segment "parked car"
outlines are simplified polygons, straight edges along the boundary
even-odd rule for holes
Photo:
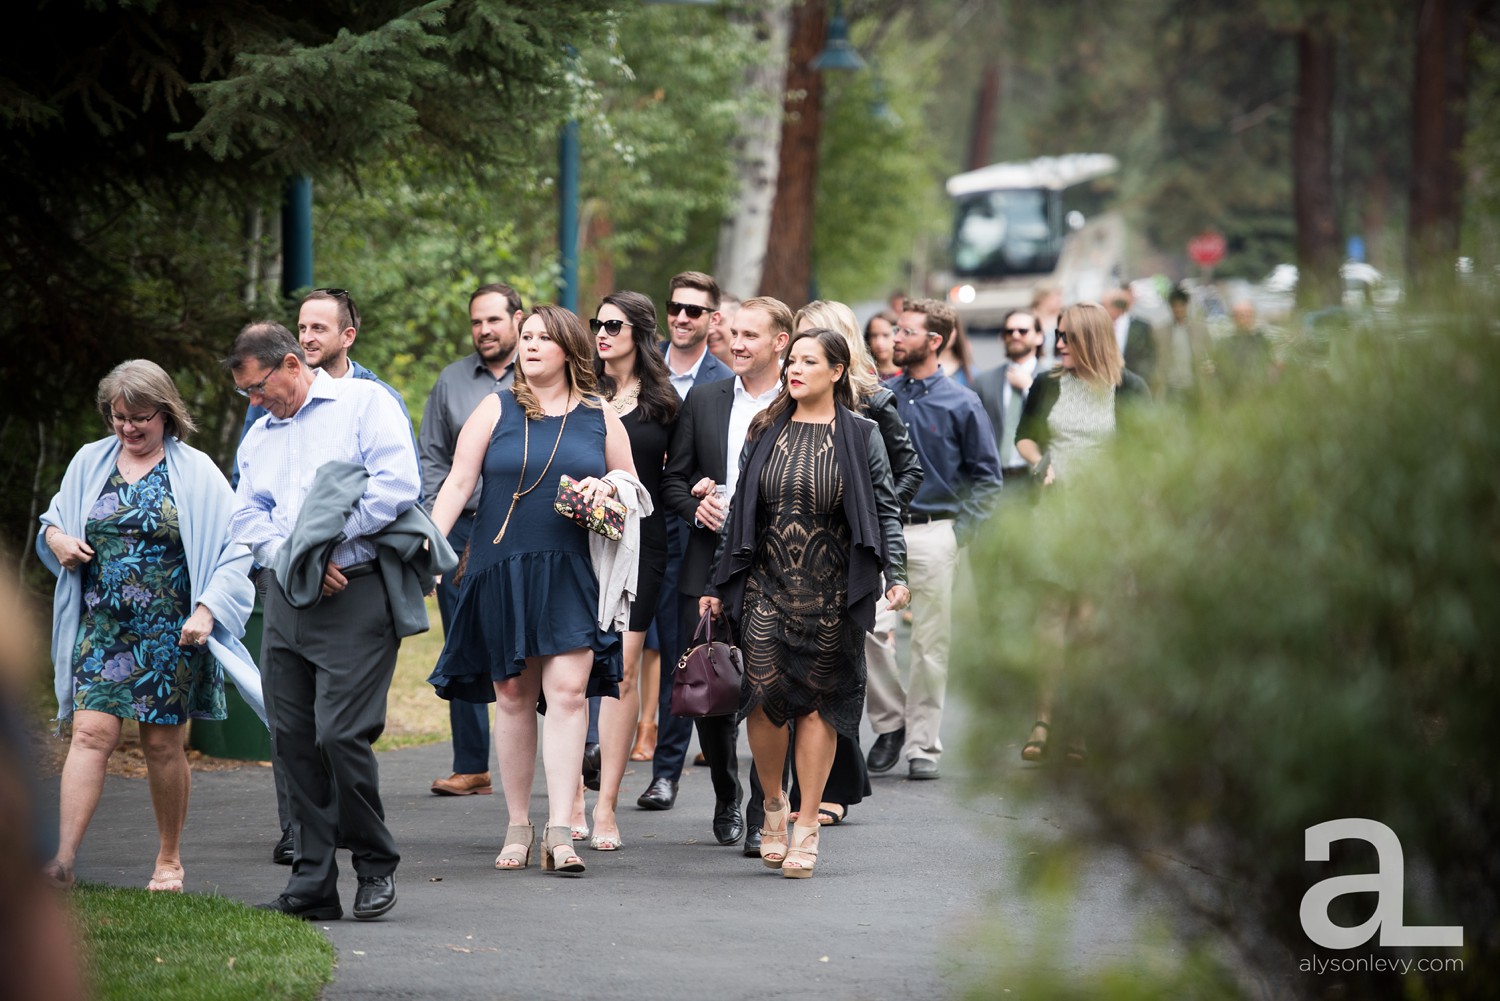
[[[1399,282],[1385,277],[1380,271],[1367,263],[1350,260],[1341,265],[1340,274],[1343,281],[1342,306],[1351,313],[1367,316],[1386,314],[1401,301],[1402,293]],[[1297,265],[1284,263],[1276,266],[1259,282],[1253,286],[1251,297],[1261,318],[1269,322],[1285,320],[1295,307],[1298,278]]]

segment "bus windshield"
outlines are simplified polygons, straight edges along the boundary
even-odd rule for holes
[[[952,258],[956,275],[966,277],[996,277],[1021,274],[1048,274],[1056,266],[1061,247],[1061,221],[1053,218],[1054,206],[1046,188],[984,190],[956,199]]]

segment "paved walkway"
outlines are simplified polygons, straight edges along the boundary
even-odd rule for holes
[[[385,805],[403,857],[397,880],[399,904],[383,921],[324,923],[338,954],[336,977],[325,998],[362,999],[738,999],[818,996],[827,1000],[959,997],[980,978],[997,998],[1005,988],[994,975],[1040,947],[1043,934],[1064,968],[1128,959],[1142,948],[1139,916],[1155,906],[1130,894],[1126,861],[1102,854],[1084,862],[1077,896],[1067,908],[1030,899],[1018,887],[1028,854],[1020,833],[1048,835],[1066,824],[1041,802],[1016,811],[1005,799],[964,799],[957,755],[949,753],[939,782],[908,782],[902,768],[874,779],[875,792],[838,828],[826,829],[817,874],[810,880],[791,881],[713,840],[709,827],[713,799],[706,769],[687,769],[675,810],[657,813],[636,810],[632,802],[649,780],[649,764],[631,764],[621,820],[627,847],[617,854],[581,851],[589,871],[579,879],[541,873],[536,861],[524,872],[498,872],[491,867],[505,824],[502,797],[439,798],[427,792],[431,779],[449,771],[446,746],[384,752],[380,757]],[[255,903],[281,891],[288,871],[268,860],[277,832],[270,769],[253,766],[234,771],[196,774],[184,846],[188,891],[219,894]],[[155,853],[155,829],[144,781],[110,778],[79,861],[81,879],[144,887]],[[341,851],[341,888],[346,915],[354,897],[354,875]],[[1005,747],[997,764],[1030,782],[1012,747]],[[1009,933],[1001,947],[982,937],[987,918]],[[538,775],[532,816],[544,818],[543,783]],[[1059,922],[1067,948],[1056,951]]]

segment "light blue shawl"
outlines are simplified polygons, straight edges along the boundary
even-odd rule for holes
[[[212,613],[215,625],[207,643],[209,651],[263,722],[266,718],[259,670],[241,640],[254,600],[254,587],[248,576],[252,561],[248,547],[229,542],[227,527],[236,499],[223,475],[206,454],[166,435],[164,441],[168,476],[176,502],[191,586],[190,609],[201,603]],[[48,526],[55,525],[66,534],[83,539],[88,514],[115,468],[119,448],[116,436],[83,445],[70,462],[59,489],[41,520],[35,548],[43,564],[57,576],[53,606],[52,654],[59,721],[73,716],[73,658],[82,607],[82,570],[64,570],[44,540]]]

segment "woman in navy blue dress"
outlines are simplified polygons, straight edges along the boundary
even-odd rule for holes
[[[560,475],[568,474],[591,501],[612,495],[615,486],[603,479],[608,470],[634,471],[628,436],[618,416],[597,396],[591,340],[580,318],[560,306],[538,305],[522,325],[514,387],[497,391],[478,406],[461,431],[452,469],[434,505],[433,518],[440,531],[448,531],[482,471],[484,486],[450,631],[431,680],[441,693],[486,702],[489,685],[498,704],[493,734],[510,823],[496,869],[520,869],[528,865],[534,832],[529,809],[537,743],[537,708],[544,705],[547,719],[541,741],[548,796],[548,818],[543,841],[543,869],[582,873],[584,865],[573,850],[568,821],[580,781],[588,696],[616,696],[622,668],[620,635],[598,627],[599,584],[589,554],[588,530],[553,511]]]

